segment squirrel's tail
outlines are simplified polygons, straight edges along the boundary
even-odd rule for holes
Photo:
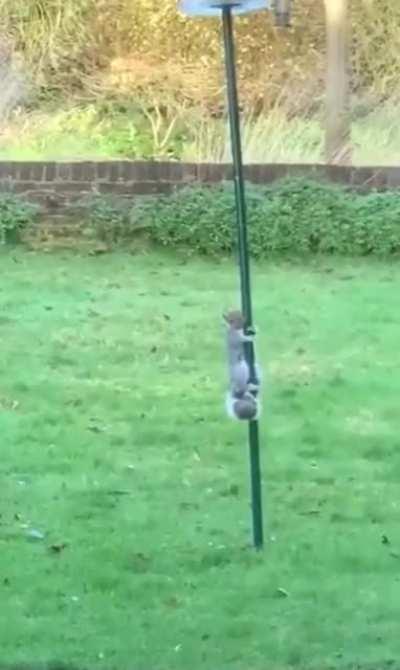
[[[229,417],[238,420],[245,420],[249,421],[258,419],[260,412],[260,402],[258,397],[255,397],[249,392],[241,394],[235,394],[228,392],[226,396],[226,410]]]

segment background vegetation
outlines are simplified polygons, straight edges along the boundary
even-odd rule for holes
[[[382,194],[376,193],[365,195],[349,194],[338,187],[299,180],[285,181],[266,188],[248,188],[248,204],[249,244],[250,252],[257,258],[269,257],[273,254],[338,254],[356,257],[368,255],[387,257],[400,251],[400,194],[396,192]],[[137,223],[148,230],[153,240],[172,249],[183,248],[191,253],[198,252],[208,255],[220,256],[236,249],[236,237],[231,225],[234,218],[234,200],[231,187],[189,189],[136,206],[131,212],[132,231]]]
[[[336,185],[299,178],[282,180],[266,187],[249,185],[247,191],[247,199],[250,253],[256,258],[287,255],[291,257],[332,254],[351,257],[370,256],[389,258],[400,252],[400,195],[399,191],[375,192],[360,194]],[[96,195],[85,198],[80,204],[80,222],[64,230],[62,226],[53,226],[50,241],[61,245],[63,235],[76,246],[87,242],[90,248],[103,252],[123,246],[141,247],[156,246],[179,252],[185,257],[197,254],[222,259],[232,254],[236,248],[236,234],[232,225],[235,215],[232,185],[228,184],[188,187],[166,195],[128,199]],[[43,241],[49,243],[49,236],[42,237],[43,225],[38,222],[37,210],[14,194],[0,194],[1,238],[3,242],[15,242],[22,238],[31,244]]]
[[[52,155],[69,156],[167,156],[220,161],[227,153],[226,129],[223,119],[224,98],[218,21],[186,19],[178,13],[174,1],[126,0],[0,0],[3,76],[8,75],[7,112],[19,96],[21,106],[7,124],[3,122],[0,150],[2,156],[35,157]],[[284,31],[274,28],[270,13],[241,19],[237,24],[241,93],[245,123],[245,155],[247,160],[316,160],[321,156],[325,45],[324,9],[322,0],[306,0],[294,3],[293,27]],[[351,10],[352,115],[354,122],[354,162],[395,162],[400,149],[400,136],[396,114],[400,72],[400,7],[396,0],[353,0]]]

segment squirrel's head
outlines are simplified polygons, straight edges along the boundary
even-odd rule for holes
[[[245,322],[242,312],[238,310],[232,310],[223,314],[223,318],[229,327],[239,330],[244,328]]]

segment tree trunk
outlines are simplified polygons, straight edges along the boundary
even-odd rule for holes
[[[332,164],[351,164],[351,122],[350,118],[349,43],[348,0],[324,0],[325,4],[326,20],[327,54],[326,77],[326,121],[325,154],[326,162]]]
[[[286,28],[290,27],[290,18],[291,0],[275,0],[274,7],[275,19],[275,23],[276,27],[281,27]]]

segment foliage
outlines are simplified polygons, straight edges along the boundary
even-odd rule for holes
[[[266,187],[247,184],[247,200],[250,254],[259,259],[274,254],[337,254],[351,256],[373,255],[387,257],[400,251],[400,193],[395,191],[382,193],[372,192],[366,195],[350,192],[340,186],[299,178],[278,181]],[[134,202],[129,199],[97,194],[84,199],[81,203],[87,213],[86,234],[112,247],[132,240],[144,232],[150,241],[167,248],[184,250],[187,254],[198,254],[216,257],[232,253],[236,247],[235,208],[232,184],[219,184],[214,186],[195,186],[176,190],[170,195],[136,198]],[[18,241],[22,232],[36,217],[38,207],[11,193],[0,193],[0,235],[2,243]]]
[[[177,248],[183,247],[194,253],[217,255],[221,253],[228,252],[232,249],[232,238],[231,234],[232,224],[235,214],[235,209],[231,189],[218,186],[214,188],[195,187],[173,192],[171,195],[152,198],[135,205],[132,211],[132,221],[137,225],[146,225],[153,240],[166,247]]]
[[[221,42],[218,22],[185,18],[177,12],[175,0],[156,3],[152,0],[63,0],[0,0],[2,36],[7,37],[32,85],[32,92],[48,99],[55,95],[71,93],[88,98],[123,94],[142,99],[150,110],[155,98],[160,106],[188,103],[204,107],[215,112],[220,108],[223,100],[221,88]],[[289,81],[292,110],[298,109],[299,93],[308,88],[309,98],[321,99],[319,92],[324,70],[324,42],[325,38],[323,0],[305,0],[301,3],[293,3],[293,27],[283,33],[274,28],[271,14],[245,17],[236,25],[239,37],[237,49],[241,75],[241,91],[248,107],[268,107],[275,102],[284,81]],[[400,7],[397,0],[353,0],[352,7],[352,43],[353,89],[357,92],[370,90],[381,100],[399,88],[400,57],[398,34]]]
[[[21,233],[28,225],[33,223],[37,212],[37,206],[27,202],[18,196],[11,193],[4,192],[0,194],[0,241],[2,244],[20,242]]]
[[[222,160],[228,153],[226,126],[224,122],[225,96],[222,73],[220,31],[218,22],[187,19],[177,12],[175,0],[158,3],[150,0],[65,0],[61,3],[56,0],[0,0],[1,22],[0,62],[7,66],[2,97],[7,113],[11,104],[30,91],[27,101],[30,113],[17,109],[12,123],[2,130],[0,149],[2,157],[33,158],[83,158],[126,156],[132,158],[172,157],[193,160]],[[325,34],[323,0],[306,0],[293,4],[293,27],[285,32],[274,29],[271,13],[242,18],[237,24],[237,48],[243,116],[245,158],[250,161],[308,162],[321,160],[323,128],[323,86],[325,63]],[[352,103],[354,164],[379,163],[397,163],[400,143],[397,117],[400,63],[399,39],[400,5],[396,0],[355,0],[351,4],[352,38]],[[72,101],[65,110],[65,99]]]
[[[356,93],[363,90],[368,91],[376,106],[379,101],[386,100],[394,95],[398,96],[400,64],[400,3],[396,0],[354,0],[348,4],[351,12],[352,44],[351,57],[353,89]]]
[[[264,257],[274,253],[294,254],[327,253],[359,256],[368,254],[386,256],[400,251],[400,192],[360,194],[350,193],[340,186],[300,179],[282,180],[267,187],[250,186],[247,190],[249,241],[250,252],[256,257]],[[230,185],[219,185],[212,187],[194,187],[176,191],[170,196],[160,196],[135,207],[133,216],[137,224],[147,226],[154,241],[166,247],[179,248],[207,255],[218,255],[232,252],[236,246],[234,222],[235,218],[233,192]]]
[[[87,214],[87,221],[88,225],[84,227],[84,232],[90,237],[92,237],[104,243],[110,247],[123,243],[128,242],[144,232],[148,227],[146,221],[137,221],[134,215],[137,205],[133,204],[128,198],[120,198],[113,195],[107,195],[96,194],[82,199],[81,204]]]
[[[129,212],[127,204],[123,199],[111,196],[95,195],[85,201],[85,205],[89,216],[88,221],[89,225],[87,230],[88,234],[109,245],[113,245],[119,243],[128,237]]]
[[[304,117],[293,117],[282,107],[277,107],[266,113],[255,115],[244,115],[241,123],[243,152],[244,161],[248,163],[288,162],[295,163],[313,162],[318,163],[321,159],[323,144],[323,131],[321,119],[311,113]],[[189,126],[182,152],[182,158],[189,161],[230,162],[231,156],[230,134],[226,120],[203,118],[199,120],[194,117]],[[397,108],[395,116],[397,123]]]
[[[170,130],[165,121],[157,122],[139,106],[128,103],[124,104],[111,101],[94,104],[73,104],[60,109],[52,105],[48,105],[39,110],[14,115],[3,126],[0,141],[0,153],[3,160],[7,158],[27,160],[93,159],[127,157],[134,159],[156,159],[168,157],[182,157],[182,144],[186,138],[185,130],[193,127],[193,118],[188,116],[183,123],[173,125]]]
[[[155,130],[143,110],[136,105],[111,101],[105,102],[65,106],[61,110],[52,106],[16,116],[3,125],[0,140],[0,154],[3,160],[107,159],[122,156],[132,159],[173,158],[197,162],[230,162],[230,148],[228,128],[225,120],[212,118],[190,109],[184,111],[170,132],[165,118],[157,127],[157,116],[154,119]],[[303,163],[320,162],[323,144],[323,126],[321,118],[311,113],[305,118],[291,116],[289,108],[278,108],[257,116],[244,114],[242,123],[244,160],[248,163],[272,163],[276,162]],[[354,164],[359,165],[397,164],[400,151],[400,130],[397,104],[386,104],[374,113],[366,113],[365,109],[357,112],[362,118],[353,119]]]

